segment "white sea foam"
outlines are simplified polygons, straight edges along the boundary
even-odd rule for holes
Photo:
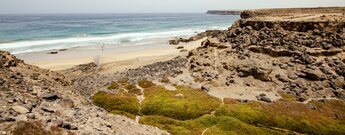
[[[113,35],[101,36],[91,36],[84,34],[80,34],[83,36],[74,37],[59,39],[44,40],[28,41],[23,41],[7,43],[0,43],[0,50],[6,50],[11,52],[15,54],[22,53],[42,51],[57,49],[68,48],[79,46],[85,46],[101,44],[114,44],[114,45],[126,42],[137,42],[143,40],[157,38],[171,37],[180,36],[186,36],[195,34],[195,32],[201,32],[207,29],[187,29],[185,30],[176,30],[157,32],[147,32],[129,33],[117,34]],[[141,45],[139,44],[133,44],[136,45]]]

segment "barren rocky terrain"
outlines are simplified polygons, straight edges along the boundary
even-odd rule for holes
[[[103,74],[98,73],[103,69],[94,63],[83,64],[67,70],[56,72],[41,69],[35,66],[26,64],[7,52],[0,51],[0,124],[1,134],[196,134],[339,134],[345,134],[345,51],[345,8],[309,8],[307,9],[271,9],[242,11],[241,18],[227,30],[212,30],[204,32],[190,38],[178,38],[168,41],[172,45],[184,46],[179,43],[195,41],[206,38],[198,48],[173,59],[119,72]]]
[[[200,78],[217,86],[223,86],[228,87],[228,90],[218,94],[223,95],[234,89],[242,89],[250,91],[257,94],[257,91],[285,93],[293,94],[299,101],[303,102],[311,98],[333,98],[344,99],[344,77],[343,73],[344,61],[344,42],[345,36],[344,21],[344,8],[322,8],[318,9],[275,9],[251,10],[242,12],[242,18],[233,25],[229,30],[219,31],[211,31],[201,34],[210,37],[203,42],[201,47],[190,52],[188,58],[189,59],[188,68],[194,78]],[[242,93],[238,93],[237,98],[241,98],[246,92],[242,91]],[[318,17],[323,15],[326,20]],[[287,19],[292,16],[294,19]],[[273,96],[270,98],[279,99]],[[185,40],[177,40],[182,42]]]
[[[85,97],[80,94],[80,92],[74,89],[72,83],[64,75],[59,73],[41,69],[35,66],[28,65],[7,52],[0,51],[0,56],[0,103],[1,107],[0,114],[0,124],[1,134],[17,134],[15,135],[26,134],[30,135],[37,134],[122,134],[168,134],[156,128],[139,124],[128,118],[109,114],[104,110],[95,106]],[[87,69],[79,69],[84,72]]]

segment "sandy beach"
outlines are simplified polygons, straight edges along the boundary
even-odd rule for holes
[[[189,51],[198,47],[202,43],[203,39],[196,41],[187,43],[183,43],[177,46],[169,45],[167,41],[170,39],[166,38],[166,41],[156,42],[149,44],[134,46],[130,44],[125,44],[122,46],[103,46],[99,45],[83,47],[78,47],[72,48],[65,50],[58,50],[46,51],[30,53],[18,54],[17,57],[21,59],[25,60],[26,63],[34,65],[44,69],[47,69],[55,71],[64,70],[76,66],[76,65],[89,63],[91,62],[100,63],[101,67],[101,73],[109,73],[118,71],[122,71],[129,68],[134,68],[145,65],[154,63],[160,61],[168,60],[180,55],[186,55]],[[183,46],[187,51],[181,52],[182,49],[177,49],[178,46]],[[50,54],[50,52],[59,52],[56,54]]]
[[[226,29],[220,30],[207,30],[199,34],[189,27],[199,24],[206,26],[214,25],[212,17],[204,16],[210,20],[206,23],[202,23],[203,19],[195,15],[193,23],[188,23],[191,14],[166,16],[144,15],[127,16],[124,20],[119,21],[119,15],[111,16],[106,15],[99,19],[100,15],[88,16],[49,16],[45,19],[23,17],[32,23],[7,23],[8,28],[18,28],[18,37],[11,42],[0,45],[0,134],[9,135],[37,134],[39,135],[82,134],[149,135],[187,135],[191,134],[228,135],[242,135],[257,134],[261,135],[310,134],[345,135],[345,19],[345,7],[320,8],[259,9],[241,11],[241,18]],[[188,30],[164,32],[142,32],[139,28],[171,28],[176,25],[176,20],[180,20],[179,27],[187,27]],[[24,30],[36,26],[26,37],[41,35],[46,38],[23,41]],[[92,32],[93,36],[85,34],[75,36],[72,32],[84,33],[84,30]],[[124,26],[128,26],[122,34],[118,33]],[[5,34],[12,40],[14,33]],[[22,21],[15,16],[14,22]],[[44,32],[45,26],[52,28]],[[53,33],[54,40],[47,33]],[[128,30],[138,31],[128,34]],[[70,33],[61,30],[72,30]],[[173,34],[185,35],[179,37]],[[0,20],[0,32],[2,27]],[[44,25],[38,25],[44,21]],[[189,32],[192,37],[187,36]],[[68,22],[63,21],[69,18]]]

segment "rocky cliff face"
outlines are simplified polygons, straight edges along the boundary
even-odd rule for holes
[[[281,13],[277,16],[270,14],[271,10],[264,10],[244,11],[240,20],[227,30],[209,33],[208,39],[203,42],[201,47],[189,53],[189,70],[194,78],[203,78],[204,82],[214,84],[210,87],[217,87],[221,86],[226,88],[230,91],[235,87],[263,91],[275,91],[279,93],[292,94],[298,100],[303,102],[309,99],[322,98],[332,98],[345,99],[345,82],[344,78],[345,60],[345,47],[344,8],[326,9],[320,8],[321,12],[311,15],[316,9],[300,9],[292,13],[293,10],[283,9],[280,11],[274,10],[274,14]],[[260,100],[260,95],[256,98]],[[321,16],[325,19],[319,18]]]
[[[160,134],[165,133],[155,128],[141,125],[127,118],[119,116],[115,116],[91,104],[88,100],[72,87],[71,82],[59,73],[41,69],[37,67],[25,64],[23,61],[8,53],[9,52],[0,51],[0,126],[1,134],[76,134]]]
[[[282,17],[286,17],[290,16],[290,19],[298,18],[299,15],[306,16],[321,14],[321,15],[334,14],[341,14],[345,12],[345,11],[344,7],[320,7],[318,8],[287,8],[267,9],[259,9],[249,10],[245,10],[241,13],[241,17],[244,19],[246,19],[258,17],[275,17],[279,16]],[[315,18],[312,20],[321,19],[319,18]],[[284,18],[287,19],[289,18]]]

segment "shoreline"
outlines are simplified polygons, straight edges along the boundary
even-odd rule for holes
[[[109,73],[118,71],[122,71],[129,68],[134,68],[160,61],[168,60],[180,55],[186,55],[187,52],[200,46],[201,42],[205,39],[202,39],[195,41],[174,46],[175,45],[169,45],[167,41],[165,42],[162,41],[144,45],[132,46],[129,44],[122,46],[104,46],[102,51],[102,46],[98,45],[92,46],[88,46],[76,47],[61,51],[56,50],[37,52],[18,54],[16,56],[21,59],[23,59],[26,63],[34,65],[44,69],[48,69],[54,71],[66,70],[75,66],[82,64],[99,61],[101,67],[101,73]],[[183,52],[179,52],[183,49],[177,49],[178,46],[184,46],[182,47],[188,51]],[[58,52],[55,54],[48,54],[51,52]]]
[[[317,8],[312,10],[318,13],[308,14],[309,8],[301,9],[280,9],[246,10],[241,13],[242,18],[236,22],[227,30],[210,30],[188,38],[177,38],[169,40],[162,38],[150,39],[151,42],[126,42],[120,46],[110,45],[98,45],[61,50],[46,51],[16,55],[0,50],[0,94],[3,98],[0,103],[3,107],[0,111],[2,123],[0,129],[5,129],[4,134],[23,133],[31,133],[55,134],[48,132],[53,131],[57,134],[150,134],[156,135],[181,134],[281,134],[345,134],[345,74],[345,15],[345,7],[340,9],[327,8],[335,14],[325,13]],[[28,130],[24,127],[34,127]]]

